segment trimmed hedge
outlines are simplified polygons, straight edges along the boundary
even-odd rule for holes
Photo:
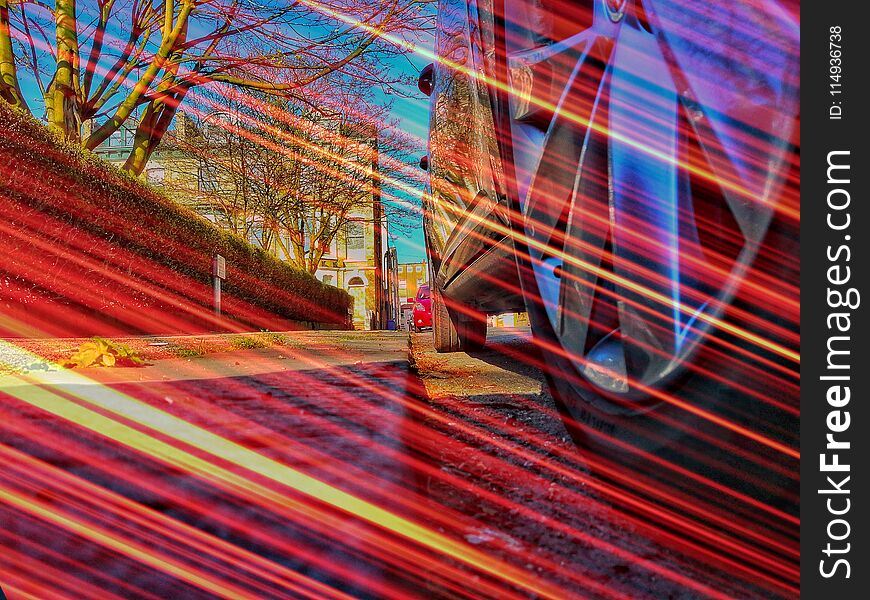
[[[352,299],[345,291],[323,284],[311,275],[282,262],[235,235],[223,231],[204,218],[170,200],[138,180],[125,175],[89,152],[59,142],[44,126],[0,103],[0,242],[3,252],[0,277],[0,327],[9,335],[36,335],[36,330],[53,335],[81,335],[131,333],[185,333],[210,330],[284,328],[299,320],[347,328]],[[223,283],[223,320],[212,316],[211,257],[218,252],[227,261],[227,278]]]

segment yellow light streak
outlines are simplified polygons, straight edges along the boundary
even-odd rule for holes
[[[315,510],[251,480],[71,401],[52,389],[156,431],[163,435],[330,505],[435,551],[452,557],[472,567],[547,598],[559,599],[561,595],[557,590],[520,570],[461,543],[307,475],[188,422],[105,386],[93,385],[87,378],[67,370],[49,386],[43,385],[38,376],[17,375],[12,377],[19,384],[0,388],[6,393],[26,403],[81,426],[180,469],[222,482],[258,496],[272,503],[317,517]],[[86,397],[75,387],[88,384],[90,394]]]

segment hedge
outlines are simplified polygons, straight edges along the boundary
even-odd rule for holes
[[[0,104],[0,244],[4,255],[0,264],[0,328],[8,335],[92,335],[97,334],[188,333],[196,331],[287,328],[302,321],[346,328],[353,299],[344,291],[324,284],[308,273],[282,262],[239,237],[229,233],[81,148],[61,143],[41,124]],[[226,257],[227,278],[223,283],[223,319],[212,315],[211,258],[216,253]]]

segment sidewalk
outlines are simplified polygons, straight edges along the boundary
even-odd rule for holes
[[[246,376],[290,370],[299,370],[360,363],[407,361],[407,333],[384,331],[292,331],[277,332],[183,336],[112,338],[112,341],[126,345],[137,352],[146,364],[141,367],[92,367],[84,369],[66,369],[61,365],[87,338],[73,338],[0,340],[0,388],[12,385],[29,385],[37,381],[45,384],[68,383],[111,383],[209,379],[218,375],[224,377]]]
[[[363,598],[376,596],[409,597],[421,586],[417,579],[395,580],[393,565],[421,550],[415,538],[418,483],[410,441],[415,438],[414,393],[419,388],[407,365],[407,333],[357,331],[291,334],[283,347],[235,350],[201,357],[160,359],[141,369],[67,369],[5,377],[0,388],[0,543],[4,549],[0,561],[4,589],[13,581],[33,596],[213,599],[216,589],[225,597],[285,598],[302,585],[306,596]],[[43,385],[43,377],[67,378],[64,384]]]

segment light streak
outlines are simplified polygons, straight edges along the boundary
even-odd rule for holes
[[[263,477],[352,514],[432,550],[449,555],[477,569],[549,598],[560,598],[559,593],[544,583],[535,581],[521,571],[472,548],[396,515],[292,468],[274,461],[203,429],[105,388],[101,388],[86,400],[95,406],[151,428],[170,438]],[[38,408],[87,428],[174,466],[248,490],[280,505],[286,505],[288,499],[261,485],[137,430],[70,402],[57,394],[41,387],[29,377],[20,377],[21,381],[30,385],[26,392],[14,387],[7,388],[6,393]],[[71,382],[85,383],[77,375],[70,373]],[[71,391],[67,385],[54,385],[55,389]]]

